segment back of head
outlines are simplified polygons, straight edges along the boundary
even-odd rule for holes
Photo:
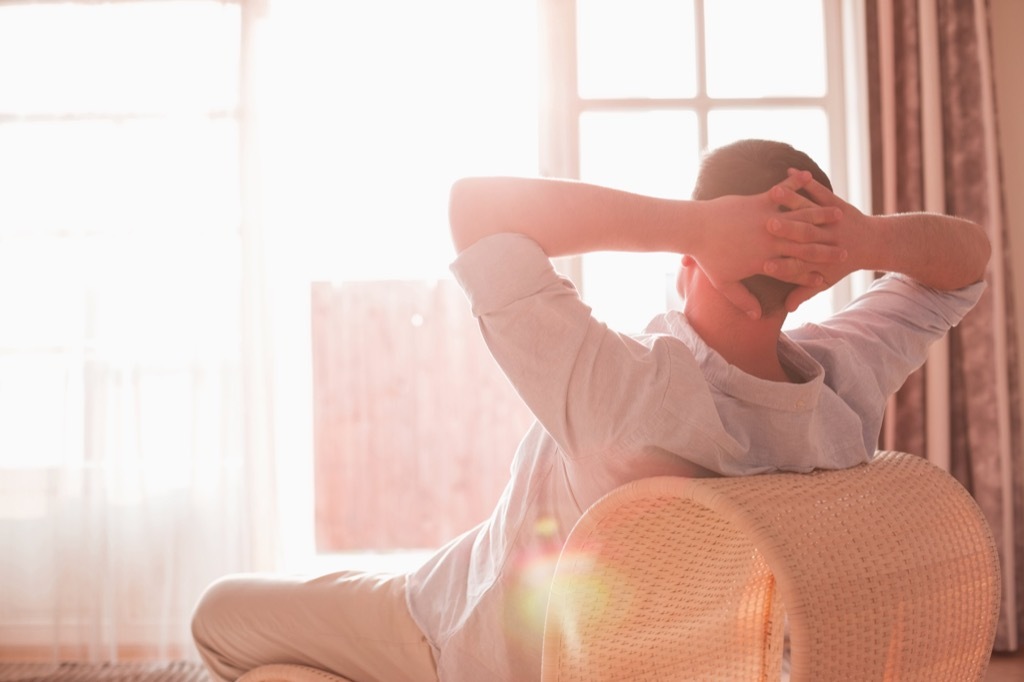
[[[828,177],[808,155],[785,143],[770,140],[746,139],[729,144],[709,152],[703,159],[692,195],[695,200],[708,200],[727,195],[750,195],[763,193],[787,178],[787,169],[792,168],[810,171],[815,180],[831,189],[831,183]],[[783,309],[787,296],[796,286],[764,275],[755,275],[742,280],[744,284],[758,300],[765,315]]]

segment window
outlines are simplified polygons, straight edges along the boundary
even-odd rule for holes
[[[841,4],[816,0],[796,0],[782,4],[750,0],[637,0],[628,4],[611,0],[578,0],[573,3],[547,3],[548,51],[561,66],[551,70],[549,139],[565,139],[561,148],[549,149],[543,164],[548,173],[660,196],[688,198],[703,151],[747,136],[785,140],[816,158],[841,193],[847,189],[846,157],[848,129],[846,119]],[[592,254],[584,257],[575,274],[596,314],[617,328],[638,330],[667,305],[676,305],[675,276],[678,259],[673,255]],[[788,321],[790,325],[824,314],[847,296],[841,288],[817,296]]]
[[[246,490],[242,355],[247,341],[244,300],[253,259],[266,259],[257,279],[273,322],[266,356],[273,356],[273,431],[285,555],[432,547],[489,514],[528,415],[487,354],[448,271],[447,189],[457,176],[490,173],[573,177],[659,195],[687,197],[701,150],[747,135],[788,139],[820,160],[841,190],[848,182],[842,12],[853,2],[729,0],[493,0],[388,0],[380,2],[168,0],[115,2],[0,2],[0,329],[0,460],[5,494],[49,467],[71,467],[112,476],[142,476],[146,486],[119,485],[114,496],[183,489],[185,476],[202,486],[214,458],[237,503]],[[634,330],[672,299],[675,258],[596,254],[567,265],[601,318]],[[409,523],[405,501],[432,488],[460,492],[429,502],[449,524]]]
[[[324,0],[284,0],[271,4],[262,36],[259,80],[264,168],[260,197],[267,225],[270,290],[275,306],[275,355],[280,364],[274,386],[288,398],[277,401],[279,453],[315,451],[311,469],[293,456],[278,471],[288,508],[297,510],[285,533],[289,554],[431,549],[486,518],[505,483],[516,442],[530,421],[528,413],[486,351],[463,294],[447,270],[453,255],[447,223],[447,194],[452,181],[465,174],[537,174],[537,17],[534,3],[511,0],[484,2],[477,0],[395,0],[359,3]],[[316,497],[312,538],[295,531],[310,525],[305,512]]]
[[[271,162],[270,213],[286,229],[271,250],[277,259],[302,265],[286,270],[295,299],[312,296],[313,339],[294,336],[279,348],[312,348],[315,469],[317,516],[315,545],[320,552],[430,548],[488,515],[505,479],[514,444],[529,418],[487,355],[446,268],[450,258],[444,202],[450,182],[460,175],[498,173],[571,177],[663,196],[688,197],[702,150],[745,136],[785,139],[817,158],[841,190],[845,184],[846,131],[839,8],[835,2],[797,0],[784,6],[753,0],[610,0],[546,1],[534,3],[455,0],[429,4],[394,2],[357,6],[301,0],[279,9],[272,20],[286,64],[279,67],[297,86],[277,85],[277,91],[294,93],[272,118],[286,123],[288,143]],[[677,256],[596,254],[565,264],[600,317],[621,329],[637,329],[673,300]],[[834,305],[829,292],[801,310],[813,316]],[[303,187],[291,186],[294,168],[304,168]],[[428,520],[415,513],[425,505],[434,509]]]
[[[15,469],[86,463],[93,447],[149,447],[154,462],[183,437],[177,409],[190,404],[198,367],[218,364],[238,346],[238,320],[224,314],[238,293],[238,135],[239,7],[232,3],[192,1],[61,4],[9,3],[0,6],[0,319],[0,467]],[[126,430],[108,430],[118,409],[145,411],[145,419]],[[175,479],[164,466],[150,474],[167,486]]]
[[[115,1],[109,2],[0,2],[0,547],[0,649],[13,656],[76,658],[103,655],[179,656],[188,650],[188,617],[202,586],[245,563],[249,540],[239,510],[245,507],[241,300],[244,238],[240,207],[240,138],[241,4],[216,0]]]

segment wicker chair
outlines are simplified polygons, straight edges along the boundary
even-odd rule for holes
[[[999,604],[999,566],[991,534],[975,502],[953,478],[919,457],[886,451],[864,466],[840,471],[702,479],[659,477],[636,481],[613,491],[592,506],[573,529],[559,559],[547,609],[542,666],[542,682],[633,680],[779,680],[782,670],[785,618],[790,628],[791,680],[834,681],[919,680],[923,682],[983,680],[990,656]],[[241,682],[331,682],[343,679],[302,666],[274,665],[250,671]]]
[[[792,681],[873,680],[982,681],[990,658],[999,602],[999,564],[991,534],[975,502],[955,480],[920,457],[885,451],[868,464],[842,471],[705,479],[663,477],[640,480],[617,489],[593,505],[575,526],[562,552],[550,596],[544,639],[542,680],[599,682],[605,680],[778,680],[781,676],[784,620],[789,619]]]
[[[236,682],[350,682],[346,679],[319,669],[296,664],[267,664],[249,671],[240,677]]]

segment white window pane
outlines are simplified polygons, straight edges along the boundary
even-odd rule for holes
[[[629,333],[641,332],[655,315],[665,312],[669,307],[677,307],[678,296],[675,291],[676,274],[680,263],[680,256],[676,254],[626,253],[612,253],[602,252],[584,255],[582,262],[582,291],[584,299],[592,307],[595,317],[616,330]]]
[[[272,55],[275,71],[267,74],[266,91],[275,93],[275,100],[262,103],[266,117],[266,193],[261,197],[281,245],[274,254],[293,253],[291,261],[315,279],[344,280],[447,277],[452,253],[447,220],[447,196],[451,183],[460,176],[483,174],[536,175],[538,166],[536,2],[489,3],[476,0],[447,0],[437,3],[406,0],[395,3],[288,2],[275,6]]]
[[[16,240],[0,242],[0,318],[4,321],[0,328],[0,354],[23,349],[54,351],[81,350],[87,315],[83,284],[91,267],[75,240],[49,240]]]
[[[713,97],[802,96],[823,96],[826,92],[826,59],[822,0],[789,0],[782,2],[759,0],[712,0],[704,3],[706,33],[707,93]]]
[[[585,112],[580,118],[580,178],[585,181],[656,196],[688,198],[692,192],[699,156],[697,117],[692,111],[663,111],[641,112]],[[664,311],[672,296],[679,256],[674,254],[597,253],[583,256],[583,291],[596,316],[614,328],[624,331],[640,331],[654,315]]]
[[[233,108],[237,105],[240,32],[238,4],[192,0],[163,2],[19,4],[0,6],[0,112],[19,114],[45,114],[190,111]]]
[[[3,445],[0,449],[0,469],[48,467],[78,461],[81,457],[83,445],[82,368],[79,357],[57,354],[49,351],[33,352],[12,352],[8,349],[0,353],[0,430]]]
[[[213,120],[197,117],[116,122],[102,121],[11,123],[0,126],[0,236],[16,234],[60,234],[101,232],[207,234],[212,231],[237,230],[239,211],[237,124],[231,119]]]
[[[578,0],[577,5],[578,90],[581,96],[587,98],[612,97],[690,97],[696,93],[696,76],[694,14],[693,1],[669,0]]]
[[[819,293],[801,305],[796,311],[789,314],[783,327],[786,330],[793,329],[807,323],[824,321],[836,311],[833,298],[833,291],[830,289]]]
[[[586,181],[657,196],[685,198],[690,196],[695,178],[699,148],[696,113],[685,110],[665,111],[585,111],[580,117],[580,178]]]
[[[831,165],[828,120],[824,110],[820,108],[745,108],[741,109],[713,109],[708,116],[708,147],[713,149],[740,139],[753,138],[776,140],[788,143],[809,155],[828,175]]]
[[[202,359],[233,361],[239,350],[240,245],[229,235],[213,235],[208,239],[182,239],[172,234],[134,239],[96,240],[80,247],[92,270],[90,280],[89,343],[97,356],[160,366],[178,366]]]
[[[5,241],[0,249],[0,320],[0,354],[21,349],[69,352],[126,360],[186,364],[198,358],[232,358],[238,353],[238,302],[240,275],[237,236],[220,233],[201,239],[189,239],[177,234],[82,238],[24,239]]]

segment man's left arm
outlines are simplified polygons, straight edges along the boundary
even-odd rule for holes
[[[982,280],[992,251],[984,228],[971,221],[953,216],[925,212],[875,216],[864,214],[813,179],[803,189],[817,205],[840,208],[843,218],[830,225],[829,234],[849,256],[845,261],[814,266],[826,278],[821,287],[802,287],[795,290],[786,302],[791,312],[803,301],[855,271],[862,270],[900,273],[930,288],[942,291],[955,291]],[[807,265],[793,259],[779,258],[765,265],[769,274],[785,279],[806,270]],[[775,227],[781,236],[798,239],[801,226],[793,223],[776,223]]]

